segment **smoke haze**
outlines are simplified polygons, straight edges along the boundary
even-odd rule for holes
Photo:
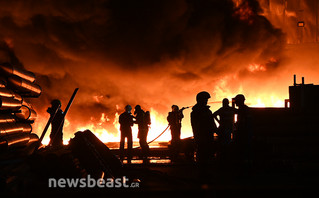
[[[171,105],[189,106],[195,104],[195,96],[199,91],[206,90],[213,94],[213,100],[220,100],[224,97],[233,97],[235,93],[241,92],[251,97],[255,95],[271,92],[286,98],[287,83],[291,78],[291,71],[287,66],[291,61],[286,48],[286,34],[267,19],[262,6],[255,0],[240,1],[200,0],[153,1],[143,0],[139,1],[105,0],[80,1],[76,0],[62,1],[29,1],[0,1],[1,53],[1,61],[6,61],[23,66],[37,75],[37,82],[42,88],[43,92],[40,98],[32,100],[41,122],[47,118],[46,110],[52,99],[59,98],[64,108],[75,87],[81,88],[68,115],[68,122],[66,124],[71,134],[81,125],[101,122],[101,114],[107,120],[100,125],[113,133],[117,133],[113,124],[116,112],[121,112],[126,104],[134,105],[139,104],[145,109],[150,110],[151,108],[164,115],[169,111]],[[277,80],[281,80],[285,83],[279,86]],[[291,49],[292,53],[299,53]]]

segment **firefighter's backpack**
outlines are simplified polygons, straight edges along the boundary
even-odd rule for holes
[[[150,125],[151,123],[151,121],[150,112],[148,111],[145,112],[144,120],[147,125]]]

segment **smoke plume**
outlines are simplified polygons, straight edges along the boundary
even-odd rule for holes
[[[285,41],[285,35],[279,28],[275,28],[264,15],[258,1],[204,0],[148,1],[99,0],[85,1],[74,0],[64,1],[41,1],[29,0],[27,1],[1,1],[0,20],[2,46],[1,61],[9,61],[15,64],[23,63],[24,67],[37,74],[37,83],[41,85],[43,92],[39,99],[34,100],[33,104],[39,115],[40,120],[47,117],[46,109],[51,100],[57,98],[61,100],[64,108],[75,87],[80,87],[79,92],[68,115],[68,125],[70,133],[75,131],[79,126],[101,122],[102,113],[106,121],[100,124],[112,133],[116,131],[113,125],[115,112],[121,112],[125,104],[140,105],[147,110],[151,108],[165,115],[172,104],[192,106],[195,102],[195,96],[199,91],[206,90],[213,94],[213,100],[220,100],[224,97],[234,97],[233,93],[241,92],[248,93],[258,93],[261,84],[270,88],[276,79],[282,77],[278,74],[287,58],[282,52]]]

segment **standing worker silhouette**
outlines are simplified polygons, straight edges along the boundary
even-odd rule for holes
[[[236,126],[237,129],[234,135],[234,139],[236,144],[238,147],[239,155],[241,156],[243,160],[249,160],[251,156],[250,157],[251,146],[252,134],[251,125],[251,121],[250,108],[246,105],[245,104],[245,99],[244,95],[240,94],[238,94],[235,98],[235,103],[238,107],[238,114]]]
[[[217,120],[220,125],[217,131],[219,141],[222,146],[229,144],[231,141],[231,134],[233,133],[234,123],[234,118],[236,111],[236,109],[232,107],[229,106],[229,100],[226,98],[224,98],[222,102],[223,106],[219,109],[213,113],[214,118]],[[216,117],[219,116],[219,119]]]
[[[169,112],[167,119],[168,120],[171,132],[172,139],[171,140],[171,146],[172,158],[171,160],[175,161],[178,155],[180,144],[181,126],[181,122],[183,117],[184,118],[183,112],[181,112],[185,109],[183,107],[180,111],[179,108],[177,105],[172,105],[172,110],[173,111]]]
[[[213,139],[213,135],[217,128],[215,123],[214,118],[209,106],[207,106],[208,100],[211,97],[209,93],[204,91],[197,94],[196,98],[197,104],[192,108],[191,117],[191,123],[193,131],[196,149],[197,149],[196,158],[199,170],[199,175],[202,180],[207,179],[208,163],[210,158],[213,154],[212,149]]]
[[[134,114],[136,118],[136,120],[135,122],[138,126],[138,135],[139,141],[142,151],[142,157],[144,161],[145,163],[149,154],[149,147],[147,143],[147,138],[149,127],[148,125],[151,124],[148,122],[149,112],[148,113],[148,114],[142,110],[140,105],[136,105]]]
[[[50,141],[49,146],[51,146],[54,148],[58,148],[63,146],[63,132],[64,118],[64,114],[62,110],[61,109],[61,104],[60,100],[56,99],[55,99],[51,101],[51,107],[48,108],[47,111],[50,115],[51,117],[54,116],[54,117],[51,123],[51,128]],[[56,111],[56,115],[55,113]]]
[[[124,157],[124,152],[125,138],[127,138],[127,163],[131,163],[132,155],[132,148],[133,144],[132,135],[132,127],[134,123],[134,119],[133,121],[134,116],[131,113],[132,108],[129,104],[125,106],[125,110],[119,117],[120,129],[121,133],[120,146],[120,160],[123,161]]]

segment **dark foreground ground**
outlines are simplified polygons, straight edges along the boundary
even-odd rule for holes
[[[79,158],[70,150],[69,146],[57,150],[43,149],[34,155],[11,157],[3,155],[0,164],[0,179],[1,197],[39,196],[44,197],[75,197],[79,196],[98,197],[172,197],[176,196],[215,197],[317,197],[319,186],[319,162],[318,157],[319,145],[316,138],[302,137],[281,138],[277,137],[265,140],[255,140],[253,148],[253,158],[249,161],[238,160],[235,156],[231,154],[234,150],[230,149],[226,159],[216,155],[211,161],[204,181],[198,177],[198,170],[195,162],[187,159],[183,153],[175,163],[168,163],[168,150],[164,148],[152,149],[151,154],[155,160],[145,164],[136,161],[132,164],[124,164],[120,171],[120,175],[130,178],[128,184],[135,183],[135,187],[107,188],[92,187],[80,188],[48,188],[48,178],[85,178],[89,174],[96,178],[100,172],[90,171],[84,164],[83,159]],[[117,149],[110,152],[117,155]],[[135,150],[135,155],[138,155],[139,150]],[[88,164],[94,164],[87,159]]]

